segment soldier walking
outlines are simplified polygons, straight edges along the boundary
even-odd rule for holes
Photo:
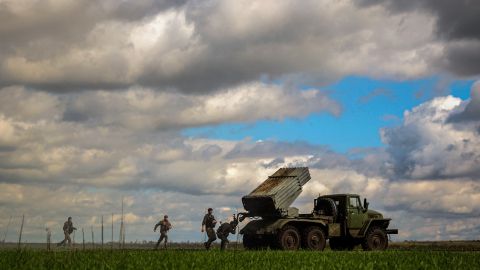
[[[238,225],[238,221],[234,214],[233,216],[233,220],[230,222],[225,222],[221,224],[217,230],[217,235],[220,240],[221,240],[221,250],[225,250],[226,246],[229,242],[228,237],[230,233],[235,234],[236,226]]]
[[[168,236],[167,234],[168,232],[172,227],[172,226],[168,219],[168,215],[164,215],[164,219],[157,223],[154,228],[154,233],[158,227],[160,226],[160,237],[155,247],[155,249],[158,249],[159,246],[163,239],[164,241],[164,246],[165,250],[167,248]]]
[[[202,223],[202,227],[201,232],[207,231],[206,232],[208,237],[208,241],[204,243],[205,248],[208,250],[210,249],[211,243],[215,241],[216,237],[214,229],[216,225],[217,222],[214,217],[212,213],[213,213],[213,209],[212,208],[208,208],[208,212],[204,217]]]
[[[68,242],[68,246],[71,246],[71,241],[70,234],[75,230],[77,230],[77,228],[73,227],[72,217],[68,217],[68,220],[64,223],[63,227],[64,235],[64,240],[57,244],[57,246],[65,246],[66,242]]]

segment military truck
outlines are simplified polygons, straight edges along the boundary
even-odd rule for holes
[[[298,209],[290,206],[302,191],[302,186],[311,179],[308,167],[299,167],[295,168],[281,168],[262,183],[248,195],[242,197],[242,203],[246,212],[238,214],[240,222],[247,218],[251,219],[240,232],[243,236],[243,244],[245,249],[271,249],[294,250],[301,248],[322,251],[326,246],[327,239],[332,250],[352,250],[356,245],[361,245],[364,250],[385,250],[388,246],[388,234],[398,234],[398,229],[388,229],[391,219],[384,218],[382,214],[368,208],[369,204],[365,198],[361,205],[360,195],[354,194],[339,194],[323,195],[314,199],[311,213],[299,213]]]

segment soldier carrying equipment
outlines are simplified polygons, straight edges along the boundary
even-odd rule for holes
[[[221,250],[225,250],[226,246],[229,242],[228,237],[230,233],[235,234],[236,226],[238,225],[238,221],[234,213],[233,218],[234,219],[230,222],[225,222],[219,226],[216,233],[219,239],[221,239]]]
[[[201,230],[202,232],[206,231],[208,237],[208,241],[204,243],[205,248],[208,250],[210,249],[211,243],[215,241],[216,239],[214,228],[215,228],[217,222],[214,217],[212,213],[213,213],[213,209],[212,208],[208,208],[208,212],[204,217],[202,223],[202,228]]]
[[[168,217],[169,216],[165,215],[163,220],[159,221],[155,226],[154,229],[154,233],[158,227],[160,226],[160,237],[155,247],[155,249],[158,249],[159,246],[163,239],[164,241],[164,246],[165,250],[167,248],[168,236],[167,234],[168,232],[172,227],[171,223],[169,222]]]
[[[73,227],[72,217],[68,217],[68,220],[65,222],[63,227],[64,235],[65,238],[61,242],[57,244],[57,246],[61,246],[61,245],[65,246],[65,244],[67,241],[69,246],[71,245],[71,241],[70,234],[75,230],[77,230],[77,228]]]

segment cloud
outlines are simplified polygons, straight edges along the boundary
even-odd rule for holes
[[[455,217],[467,215],[471,217],[478,216],[479,212],[474,206],[480,198],[479,194],[480,190],[480,184],[476,181],[465,181],[465,179],[455,179],[451,179],[442,181],[434,180],[411,181],[392,183],[387,190],[384,203],[387,210],[396,210],[411,211],[426,216],[430,216]],[[431,194],[426,197],[425,194]]]
[[[440,97],[424,103],[404,113],[403,123],[399,126],[382,130],[382,139],[387,146],[387,151],[392,158],[391,163],[394,178],[427,179],[440,179],[463,178],[475,180],[480,176],[480,156],[478,155],[480,142],[478,138],[477,126],[475,122],[463,123],[454,123],[452,119],[460,119],[465,115],[471,114],[472,108],[476,108],[476,84],[472,89],[472,98],[469,104],[451,96]]]
[[[18,227],[19,212],[27,215],[26,241],[44,241],[45,226],[56,228],[54,239],[62,237],[60,228],[64,218],[71,215],[79,226],[99,230],[99,217],[114,214],[115,231],[118,227],[121,196],[126,197],[127,239],[152,239],[151,228],[163,214],[169,214],[174,225],[173,240],[199,240],[200,221],[206,207],[214,206],[219,219],[224,220],[237,208],[241,208],[240,197],[248,193],[276,169],[286,166],[310,166],[312,178],[295,204],[304,212],[310,212],[313,198],[319,194],[355,192],[370,199],[372,207],[394,218],[394,225],[399,227],[403,238],[471,238],[461,230],[479,231],[478,212],[470,203],[478,201],[479,162],[478,83],[473,86],[470,101],[464,101],[450,96],[433,99],[407,111],[397,125],[380,131],[386,148],[353,149],[346,154],[336,153],[327,147],[298,142],[240,140],[232,141],[185,138],[179,134],[183,128],[304,117],[320,112],[340,117],[343,107],[319,87],[348,75],[393,79],[416,78],[449,71],[460,76],[478,76],[478,8],[462,0],[455,5],[444,1],[387,1],[365,2],[360,6],[352,1],[275,1],[78,1],[1,1],[0,6],[0,175],[0,228],[5,228],[10,215],[15,216],[13,227]],[[362,98],[361,102],[390,93],[380,89]]]
[[[280,120],[288,117],[300,118],[316,112],[327,112],[337,116],[342,112],[339,104],[331,99],[322,92],[316,89],[301,90],[279,85],[270,85],[262,83],[248,83],[211,95],[202,95],[198,96],[169,93],[159,93],[151,89],[133,88],[125,92],[110,92],[104,91],[84,93],[69,97],[65,103],[64,120],[75,122],[87,122],[104,125],[117,125],[135,129],[154,129],[164,130],[206,125],[213,125],[230,122],[251,122],[261,119]]]
[[[478,52],[480,49],[480,38],[476,40],[464,40],[452,42],[449,43],[448,48],[446,55],[446,61],[443,63],[451,70],[452,70],[458,74],[464,76],[478,76],[480,67],[478,65],[480,59],[480,55]]]
[[[286,142],[268,141],[262,141],[252,142],[251,140],[247,140],[242,142],[237,143],[234,148],[225,155],[225,158],[229,159],[245,157],[249,157],[262,158],[275,156],[278,157],[283,157],[292,153],[296,153],[298,155],[310,155],[313,153],[317,153],[326,152],[329,150],[325,147],[319,146],[316,147],[304,142],[290,143]]]
[[[368,103],[373,99],[377,97],[382,96],[392,100],[393,99],[395,98],[394,93],[393,91],[387,89],[381,88],[377,89],[364,96],[360,97],[358,101],[362,104],[364,104]]]
[[[68,95],[58,95],[41,92],[19,86],[0,89],[0,104],[2,108],[0,112],[6,117],[19,121],[38,123],[44,120],[45,124],[52,121],[64,125],[84,124],[102,126],[113,126],[129,128],[135,130],[166,130],[205,125],[213,125],[230,122],[252,122],[263,119],[280,120],[287,118],[301,118],[313,113],[326,112],[338,116],[341,112],[341,106],[318,89],[311,89],[301,90],[283,85],[275,85],[255,82],[228,89],[213,95],[185,95],[177,93],[159,93],[152,89],[135,87],[122,91],[111,92],[107,91],[91,91]]]
[[[0,113],[6,117],[14,118],[18,120],[33,121],[43,120],[47,119],[56,120],[60,117],[59,112],[65,109],[65,105],[58,97],[42,92],[36,92],[27,90],[25,87],[14,86],[10,87],[7,87],[0,89]]]
[[[456,114],[452,114],[449,119],[449,122],[458,122],[475,121],[480,122],[480,83],[478,82],[473,85],[473,86],[471,90],[470,100],[469,100],[468,104],[466,104],[464,109],[460,112]]]
[[[470,203],[478,199],[479,160],[478,121],[451,119],[456,115],[467,114],[476,103],[476,83],[472,89],[472,97],[467,102],[450,96],[435,98],[405,112],[399,125],[381,130],[386,148],[354,149],[345,154],[336,153],[324,146],[315,146],[304,142],[254,141],[247,139],[236,141],[184,138],[178,134],[180,127],[225,121],[245,121],[278,116],[269,112],[282,110],[283,117],[301,117],[318,109],[334,112],[335,104],[321,105],[330,100],[315,89],[304,90],[255,82],[207,96],[161,93],[145,88],[137,87],[122,91],[93,91],[58,94],[37,91],[22,87],[8,87],[0,90],[0,216],[0,226],[4,229],[12,212],[26,212],[29,224],[25,238],[43,240],[45,226],[60,227],[64,217],[74,216],[76,223],[85,228],[93,226],[98,234],[100,215],[108,216],[113,212],[117,231],[121,196],[127,197],[128,239],[151,239],[151,227],[162,214],[168,213],[175,223],[175,239],[193,240],[197,238],[198,223],[205,208],[212,205],[218,208],[217,215],[223,220],[230,216],[235,208],[241,208],[240,197],[249,192],[278,168],[288,166],[310,166],[312,178],[295,204],[304,212],[311,211],[312,201],[318,194],[339,193],[357,193],[369,199],[372,209],[377,209],[394,218],[394,223],[402,232],[401,239],[433,237],[445,239],[468,237],[457,228],[475,228],[476,223],[470,220],[479,212]],[[264,100],[255,100],[249,92],[261,88]],[[420,222],[414,226],[402,221],[407,215]],[[185,111],[192,112],[205,118],[182,118]],[[151,123],[158,121],[163,125],[137,124],[130,118]],[[452,227],[446,227],[452,220],[465,221]],[[262,105],[259,110],[252,110],[253,103]],[[428,233],[420,232],[434,227],[439,229]],[[99,209],[97,214],[90,209]],[[169,118],[160,116],[168,113]],[[231,209],[229,213],[220,210]]]
[[[25,85],[50,91],[73,92],[89,89],[110,89],[127,88],[138,85],[164,91],[180,90],[184,93],[205,93],[257,81],[291,81],[297,84],[323,85],[349,74],[392,78],[415,78],[434,73],[435,62],[441,59],[443,44],[432,39],[433,19],[428,14],[412,13],[393,16],[383,9],[360,9],[350,1],[334,2],[304,1],[300,6],[294,1],[263,1],[253,2],[231,1],[189,2],[143,0],[131,2],[107,1],[70,1],[4,2],[2,10],[4,19],[0,32],[0,36],[5,42],[0,50],[0,85]]]
[[[369,6],[379,4],[384,4],[391,10],[395,12],[405,12],[419,9],[423,9],[433,13],[437,16],[437,34],[448,39],[476,39],[480,38],[480,32],[476,26],[480,23],[480,20],[477,15],[480,10],[479,6],[474,2],[467,0],[461,0],[453,2],[446,0],[411,0],[403,1],[381,0],[361,0],[359,4]]]
[[[219,220],[224,220],[232,215],[239,208],[241,203],[233,197],[212,195],[206,196],[194,196],[182,193],[168,192],[159,193],[148,191],[139,191],[126,193],[113,190],[80,189],[73,187],[54,188],[43,186],[22,186],[15,184],[0,184],[0,228],[4,231],[11,217],[6,241],[18,241],[18,230],[21,220],[21,215],[25,213],[25,220],[22,241],[28,243],[45,241],[45,228],[49,227],[52,231],[52,238],[55,243],[63,239],[62,225],[68,216],[72,216],[75,227],[88,233],[90,240],[90,229],[93,228],[96,243],[100,242],[102,215],[104,220],[104,226],[105,242],[110,241],[112,215],[113,213],[114,240],[118,241],[121,213],[121,200],[124,195],[125,207],[126,236],[128,241],[143,240],[157,241],[159,235],[153,232],[153,227],[164,215],[168,214],[174,227],[169,236],[174,241],[198,241],[202,236],[200,232],[201,220],[205,211],[205,207],[214,207],[215,215]],[[77,230],[76,237],[76,243],[80,238]],[[14,193],[16,197],[9,196]]]
[[[359,2],[360,6],[367,6],[383,5],[394,14],[409,14],[416,11],[425,12],[433,15],[436,19],[434,32],[439,40],[444,40],[444,53],[447,59],[439,61],[446,69],[456,74],[463,76],[477,76],[480,72],[479,58],[480,38],[480,31],[478,27],[480,20],[478,16],[480,12],[480,6],[475,1],[463,0],[458,1],[440,0],[411,0],[403,1],[381,0],[363,0]]]
[[[240,148],[233,143],[184,139],[179,134],[180,130],[186,127],[233,122],[248,122],[263,119],[280,120],[287,117],[302,117],[315,112],[327,111],[337,115],[340,111],[340,106],[316,89],[299,90],[279,85],[269,85],[262,83],[251,83],[210,95],[199,96],[157,92],[149,89],[133,88],[126,91],[90,91],[73,94],[57,94],[36,91],[22,87],[8,87],[0,90],[0,129],[0,183],[31,185],[76,186],[80,188],[92,188],[175,191],[190,194],[238,194],[243,189],[245,181],[255,181],[252,174],[266,168],[257,168],[263,161],[248,159],[242,162],[241,157],[224,158],[235,148]],[[299,151],[301,147],[299,143],[278,154],[288,154]],[[309,146],[303,146],[305,153]]]

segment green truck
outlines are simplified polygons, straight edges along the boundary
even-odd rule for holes
[[[385,250],[388,246],[388,234],[398,234],[398,229],[388,229],[391,218],[384,218],[382,214],[368,208],[369,204],[365,198],[362,205],[359,194],[339,194],[323,195],[313,200],[313,208],[311,213],[299,213],[298,209],[290,206],[302,191],[302,186],[311,179],[308,167],[297,167],[295,168],[282,168],[277,171],[250,193],[241,199],[246,212],[238,214],[240,222],[247,218],[251,220],[239,231],[243,236],[243,244],[245,249],[271,249],[294,250],[301,248],[321,251],[326,247],[327,239],[332,250],[352,250],[356,245],[361,245],[364,250]]]

